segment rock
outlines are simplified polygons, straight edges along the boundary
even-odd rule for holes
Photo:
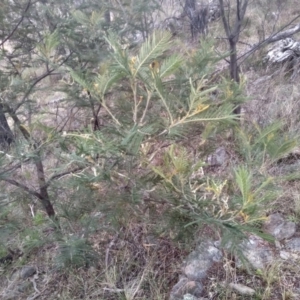
[[[277,213],[269,216],[268,220],[265,222],[264,227],[264,231],[270,234],[280,241],[280,240],[287,239],[291,237],[295,234],[296,230],[296,224],[292,222],[286,221],[284,219],[281,214]]]
[[[235,283],[230,283],[229,286],[231,288],[238,292],[239,294],[244,295],[250,295],[250,296],[255,294],[255,290],[244,285]]]
[[[274,259],[274,254],[269,243],[262,239],[262,238],[255,236],[251,235],[248,240],[243,242],[241,246],[243,254],[250,264],[254,269],[264,269],[267,264],[271,263]],[[240,266],[242,265],[240,262]]]
[[[220,147],[216,149],[214,153],[208,156],[207,161],[208,165],[213,166],[222,166],[226,161],[227,157],[227,153],[224,147]]]
[[[203,291],[203,287],[201,283],[202,279],[206,278],[207,272],[212,266],[214,262],[218,262],[222,260],[222,254],[220,250],[215,247],[211,241],[206,241],[197,246],[195,250],[187,257],[186,261],[183,266],[183,270],[184,276],[181,277],[179,281],[172,289],[170,296],[170,300],[183,300],[185,295],[189,294],[195,297],[200,297]]]
[[[186,294],[189,294],[196,297],[201,295],[203,288],[202,284],[198,282],[189,280],[185,277],[181,277],[179,281],[172,289],[170,295],[170,300],[182,300]]]
[[[183,300],[209,300],[207,298],[203,298],[203,297],[198,298],[190,294],[186,294],[183,296]]]
[[[190,294],[186,294],[185,296],[184,294],[183,300],[196,300],[199,299],[194,296]]]
[[[22,279],[26,279],[32,276],[36,273],[36,268],[35,268],[31,266],[27,266],[23,267],[20,271],[20,276]]]
[[[200,281],[206,277],[206,273],[210,268],[214,262],[219,262],[222,258],[222,254],[220,250],[216,248],[212,242],[204,242],[197,246],[195,250],[188,256],[185,264],[183,268],[183,271],[186,277],[191,280]]]
[[[286,243],[286,247],[292,251],[298,252],[299,250],[300,252],[300,238],[298,237],[299,238],[294,238],[290,240]]]
[[[280,251],[280,258],[281,258],[285,260],[289,259],[291,256],[289,252],[285,251]]]

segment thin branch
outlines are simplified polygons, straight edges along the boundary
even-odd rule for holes
[[[300,23],[298,23],[292,28],[288,29],[284,31],[274,35],[269,38],[268,39],[267,43],[272,43],[278,41],[294,34],[298,32],[300,32]],[[299,18],[299,17],[300,16],[296,17]]]
[[[47,182],[43,187],[48,187],[54,179],[55,180],[56,180],[66,175],[72,174],[82,170],[85,167],[79,167],[77,168],[76,168],[72,170],[66,171],[62,173],[54,175],[51,176]]]
[[[18,182],[15,180],[7,178],[3,178],[0,180],[2,180],[11,184],[20,188],[21,188],[30,194],[36,197],[41,200],[43,200],[43,198],[41,194],[29,188],[25,185],[19,182]]]
[[[26,13],[29,9],[31,4],[31,0],[29,0],[21,17],[21,18],[9,35],[0,43],[0,47],[8,40],[12,37],[15,32],[23,21]]]
[[[34,81],[25,94],[22,98],[20,102],[16,107],[14,110],[14,113],[22,106],[28,96],[31,92],[34,87],[42,80],[48,76],[52,75],[52,74],[56,69],[64,64],[70,57],[74,52],[72,50],[69,55],[59,64],[57,68],[54,68],[49,70],[45,73],[40,76]]]
[[[254,52],[266,44],[269,44],[277,41],[281,39],[286,38],[296,33],[300,32],[300,23],[296,24],[293,28],[288,29],[284,31],[283,30],[289,26],[296,20],[300,17],[300,15],[299,15],[293,19],[286,25],[275,33],[271,35],[266,39],[262,41],[253,47],[248,51],[239,57],[238,56],[238,61],[240,61],[240,64],[246,59]],[[240,60],[243,58],[242,62]]]
[[[223,24],[226,34],[227,37],[229,38],[231,30],[230,29],[229,24],[226,19],[224,7],[224,3],[223,0],[219,0],[220,6],[220,11]]]
[[[20,168],[24,162],[26,162],[30,160],[31,159],[26,159],[26,160],[19,163],[13,166],[8,169],[5,170],[0,173],[0,176],[4,175],[4,174],[15,170],[16,169]]]

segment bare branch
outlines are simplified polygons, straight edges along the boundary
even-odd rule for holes
[[[274,35],[267,39],[267,43],[272,43],[278,41],[282,39],[284,39],[296,33],[300,32],[300,23],[299,23],[294,26],[294,27],[278,33]],[[296,17],[299,18],[299,17],[300,16]]]
[[[52,175],[44,186],[44,187],[48,187],[54,179],[55,180],[56,180],[66,175],[72,174],[77,172],[83,170],[84,167],[80,167],[76,168],[72,170],[66,171],[62,173],[54,175]]]
[[[237,0],[237,5],[236,20],[234,25],[234,29],[232,30],[231,34],[235,39],[237,43],[239,35],[240,34],[241,28],[244,18],[247,8],[249,0],[246,0],[241,4],[240,0]]]
[[[0,47],[8,40],[12,37],[15,32],[23,21],[26,13],[29,9],[31,4],[31,0],[29,0],[20,19],[18,23],[17,23],[15,27],[7,37],[0,43]]]
[[[48,76],[52,75],[52,73],[57,69],[55,68],[48,70],[43,74],[37,78],[36,79],[29,88],[22,98],[20,102],[16,107],[14,110],[14,113],[20,108],[25,101],[28,96],[36,85],[42,80]],[[72,50],[70,53],[58,66],[59,67],[61,66],[68,61],[68,60],[74,52]]]
[[[229,37],[231,31],[229,26],[229,22],[227,22],[225,14],[224,4],[223,0],[219,0],[220,6],[220,11],[223,24],[226,34],[227,37]]]
[[[240,64],[246,59],[253,53],[266,44],[269,44],[280,40],[288,37],[298,32],[300,32],[300,23],[297,24],[292,28],[285,30],[284,29],[288,27],[296,20],[300,18],[300,15],[299,15],[293,19],[287,24],[282,28],[275,33],[271,35],[267,38],[256,45],[251,49],[239,57],[238,56],[239,64]],[[242,62],[240,60],[243,58]]]
[[[7,178],[2,178],[2,180],[11,184],[20,188],[21,188],[30,194],[36,197],[41,200],[43,200],[43,199],[42,195],[35,191],[29,188],[25,185],[19,182],[18,182],[15,180]]]

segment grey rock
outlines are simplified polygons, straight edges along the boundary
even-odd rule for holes
[[[250,295],[250,296],[255,294],[255,290],[244,285],[235,283],[230,283],[229,286],[231,288],[238,292],[239,294],[244,295]]]
[[[186,294],[183,296],[183,300],[197,300],[200,298],[197,298],[194,296],[190,294]]]
[[[199,298],[194,296],[190,294],[186,294],[183,296],[183,300],[209,300],[206,298],[201,297]]]
[[[212,265],[212,262],[208,260],[202,259],[198,259],[200,260],[195,260],[191,261],[185,266],[184,270],[183,270],[186,276],[191,280],[198,280],[198,281],[203,279],[206,277],[206,273]]]
[[[228,156],[226,151],[224,147],[218,147],[213,154],[209,155],[207,159],[207,163],[211,166],[222,166],[226,161]]]
[[[277,213],[269,216],[268,220],[265,222],[264,227],[264,231],[270,234],[280,241],[280,240],[287,239],[291,237],[295,234],[296,230],[296,224],[292,222],[284,220],[284,219],[281,214]]]
[[[189,294],[196,297],[200,296],[203,291],[203,287],[201,283],[187,279],[186,277],[181,277],[179,281],[172,289],[170,295],[170,300],[182,300],[186,294]]]
[[[291,256],[289,252],[285,251],[280,251],[280,253],[279,254],[281,259],[286,260],[290,258]]]
[[[266,265],[270,263],[275,259],[274,254],[270,245],[270,244],[261,238],[256,236],[250,236],[248,240],[242,243],[241,247],[242,251],[243,254],[250,264],[254,269],[264,269]]]
[[[22,279],[26,279],[32,276],[36,273],[36,268],[35,268],[31,266],[27,266],[23,267],[20,271],[20,276]]]
[[[205,241],[198,245],[194,251],[188,256],[182,268],[184,276],[180,278],[179,282],[173,287],[170,296],[170,300],[183,300],[185,295],[190,294],[195,297],[200,297],[202,293],[203,289],[201,282],[202,279],[206,278],[207,272],[212,266],[214,262],[220,262],[222,259],[222,252],[214,246],[214,243],[210,241]]]
[[[222,258],[222,254],[220,250],[216,248],[212,242],[204,242],[197,246],[195,250],[187,257],[185,265],[183,267],[183,271],[186,277],[190,280],[200,281],[206,277],[206,272],[210,269],[214,262],[219,262]]]
[[[293,238],[286,243],[286,247],[292,251],[298,252],[299,250],[300,252],[300,238]]]

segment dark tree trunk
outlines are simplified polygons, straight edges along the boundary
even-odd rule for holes
[[[45,178],[45,174],[42,162],[40,156],[39,154],[35,160],[35,165],[36,167],[38,180],[40,189],[40,193],[41,197],[40,200],[47,214],[50,218],[55,218],[55,212],[48,193],[47,183]]]
[[[6,179],[6,181],[11,183],[24,189],[34,195],[39,199],[45,210],[48,216],[59,225],[58,220],[56,216],[55,211],[50,199],[48,192],[48,186],[45,174],[42,160],[41,155],[39,151],[39,146],[34,141],[31,137],[30,134],[21,123],[19,119],[9,106],[5,107],[13,120],[14,120],[15,126],[17,126],[26,140],[31,144],[33,148],[36,152],[33,160],[36,168],[37,175],[39,188],[39,193],[31,190],[27,187],[19,183],[14,180],[10,180]]]
[[[0,103],[0,148],[5,149],[7,149],[14,139],[14,136],[8,124],[5,114],[4,108],[2,103]]]
[[[242,25],[245,15],[249,0],[236,0],[235,11],[236,9],[236,14],[234,24],[230,25],[230,19],[228,15],[229,14],[225,14],[225,5],[223,0],[219,0],[220,12],[223,24],[228,40],[230,51],[230,76],[232,80],[238,83],[240,82],[239,69],[237,53],[237,44],[239,40],[239,36],[241,31]],[[241,111],[240,105],[238,105],[233,112],[238,115],[240,115]]]
[[[229,38],[230,52],[230,76],[235,82],[240,83],[240,78],[237,54],[236,44],[235,37],[231,37]],[[238,115],[240,115],[241,111],[241,107],[240,105],[236,107],[233,112]]]

